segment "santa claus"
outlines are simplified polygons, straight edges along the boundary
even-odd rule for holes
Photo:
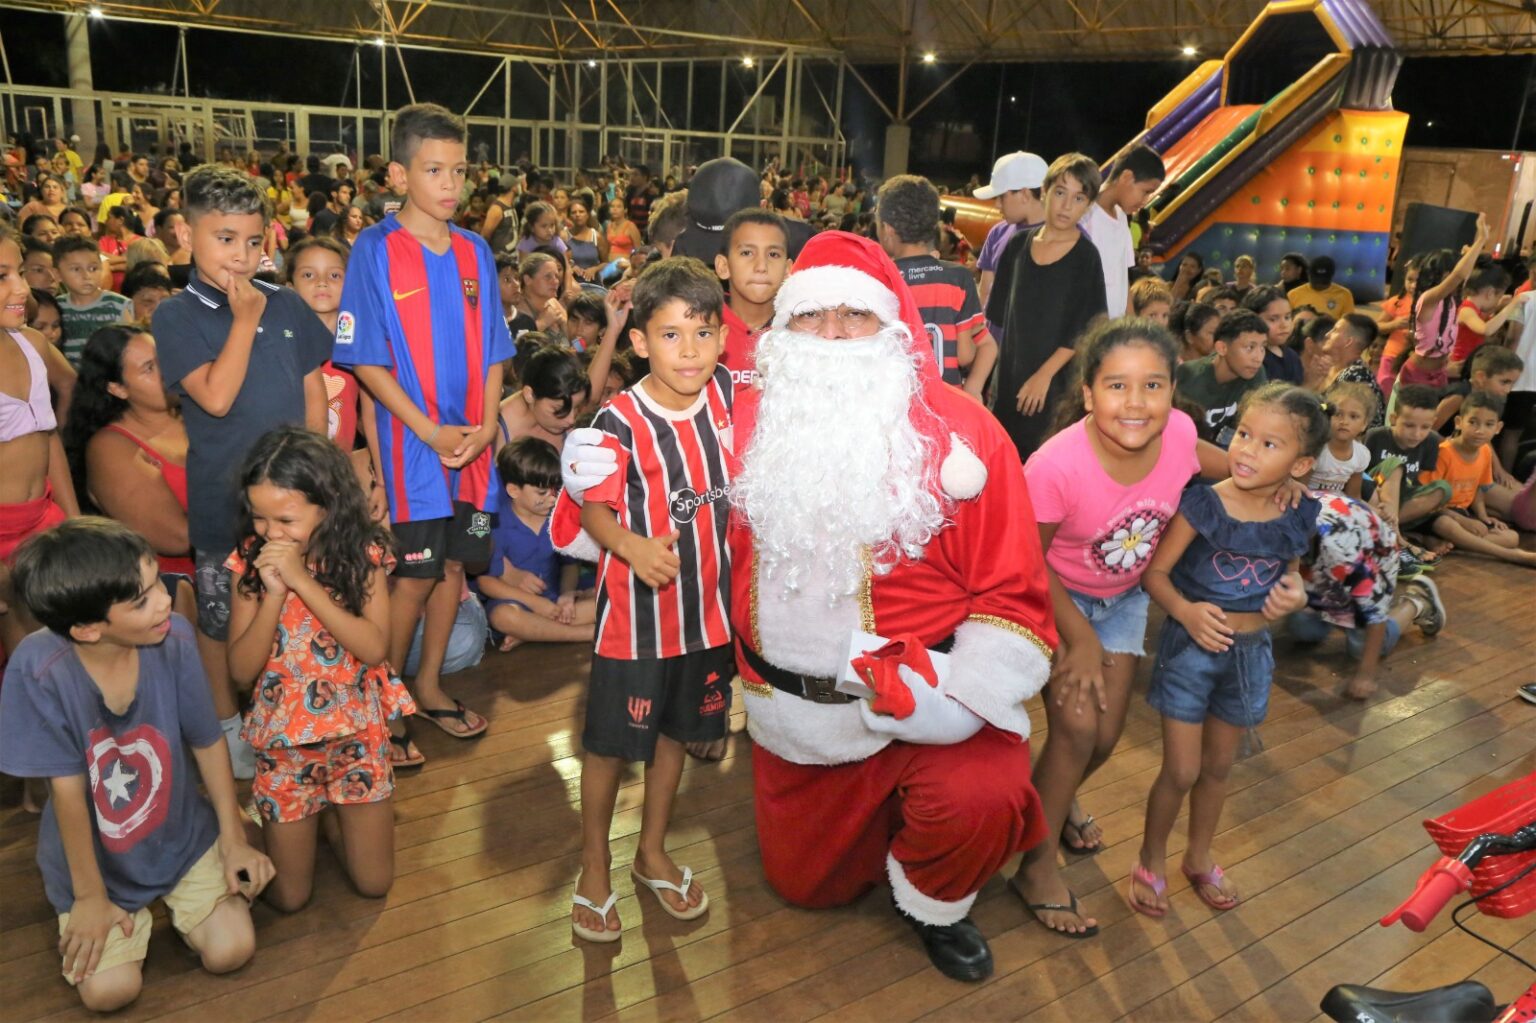
[[[888,880],[896,909],[915,927],[934,966],[955,979],[979,981],[992,972],[991,949],[967,915],[981,887],[1011,857],[1041,840],[1044,825],[1030,777],[1028,700],[1045,685],[1056,640],[1037,531],[1016,450],[986,408],[941,381],[914,301],[897,268],[874,241],[830,231],[809,241],[775,301],[775,318],[755,349],[760,389],[737,398],[732,492],[732,618],[753,755],[757,831],[767,880],[787,901],[810,908],[843,905]],[[859,663],[879,696],[870,701],[837,688],[858,632],[894,641]],[[564,458],[570,489],[591,484],[593,449],[570,445]],[[927,650],[946,652],[942,669],[933,667]]]

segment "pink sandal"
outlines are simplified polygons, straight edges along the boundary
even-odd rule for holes
[[[1166,910],[1153,906],[1148,906],[1138,901],[1135,896],[1135,882],[1139,882],[1153,891],[1154,895],[1161,898],[1167,890],[1167,877],[1156,875],[1138,861],[1132,873],[1132,883],[1128,888],[1125,899],[1131,909],[1140,914],[1157,919],[1166,916]]]
[[[1206,886],[1222,891],[1221,883],[1225,878],[1224,872],[1219,865],[1214,865],[1210,871],[1202,873],[1191,871],[1187,866],[1181,867],[1182,871],[1190,883],[1194,893],[1201,901],[1214,910],[1225,911],[1235,908],[1239,902],[1237,898],[1223,893],[1223,898],[1219,899],[1207,895],[1205,891]]]

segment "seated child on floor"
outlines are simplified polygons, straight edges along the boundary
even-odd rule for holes
[[[524,642],[592,642],[595,634],[595,595],[577,596],[576,589],[580,564],[557,553],[550,538],[549,518],[561,489],[559,455],[553,445],[535,436],[522,436],[503,446],[497,453],[497,467],[505,490],[492,536],[493,548],[488,570],[475,580],[500,650],[507,651]]]
[[[1448,482],[1451,488],[1451,499],[1432,524],[1435,534],[1461,548],[1527,567],[1536,567],[1536,552],[1520,550],[1518,533],[1503,522],[1490,516],[1485,501],[1485,492],[1494,486],[1492,440],[1500,430],[1504,401],[1492,393],[1475,391],[1467,395],[1455,420],[1456,434],[1441,444],[1434,478]]]

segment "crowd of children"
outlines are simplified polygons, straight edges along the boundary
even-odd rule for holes
[[[38,858],[59,921],[64,974],[89,1008],[112,1009],[134,999],[156,899],[211,972],[237,969],[255,950],[249,899],[292,913],[309,902],[321,834],[360,894],[380,897],[392,886],[395,772],[424,764],[406,718],[470,741],[491,723],[447,690],[461,630],[471,651],[549,642],[594,644],[581,777],[582,853],[571,927],[590,942],[620,937],[607,838],[625,765],[647,765],[635,876],[674,918],[705,914],[709,897],[665,847],[684,757],[723,757],[732,667],[726,459],[736,398],[756,383],[754,349],[792,264],[793,220],[821,221],[875,237],[913,293],[941,376],[991,407],[1019,449],[1040,529],[1061,643],[1044,703],[1050,728],[1033,773],[1049,828],[1011,882],[1036,920],[1070,939],[1098,932],[1057,869],[1059,851],[1095,852],[1104,836],[1076,795],[1122,734],[1153,602],[1165,613],[1147,700],[1163,719],[1163,756],[1127,898],[1138,913],[1165,914],[1168,836],[1187,798],[1191,810],[1182,868],[1203,903],[1227,911],[1242,899],[1212,850],[1230,770],[1244,744],[1258,745],[1275,664],[1269,625],[1285,617],[1297,645],[1345,630],[1359,666],[1345,692],[1365,699],[1404,629],[1439,632],[1448,615],[1429,574],[1452,549],[1533,566],[1516,530],[1532,523],[1532,453],[1521,448],[1536,401],[1536,325],[1529,290],[1482,257],[1486,227],[1463,253],[1430,252],[1404,268],[1405,289],[1374,319],[1358,310],[1327,257],[1287,256],[1272,286],[1241,256],[1232,282],[1210,281],[1196,252],[1164,283],[1139,260],[1131,223],[1165,178],[1158,154],[1137,146],[1102,172],[1087,156],[1005,155],[985,189],[1004,215],[973,268],[928,179],[893,176],[865,210],[863,189],[765,176],[763,201],[725,218],[712,265],[672,254],[686,199],[636,168],[563,187],[529,169],[496,176],[468,165],[463,121],[427,103],[396,113],[388,160],[334,178],[315,160],[158,167],[129,158],[105,192],[41,176],[20,235],[0,234],[0,643],[9,659],[0,700],[0,771],[48,781]],[[618,472],[584,495],[579,522],[600,548],[595,577],[555,549],[562,443],[581,424],[597,427]],[[248,812],[237,804],[236,779],[252,781]]]

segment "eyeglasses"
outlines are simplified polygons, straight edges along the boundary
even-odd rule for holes
[[[840,306],[834,309],[808,310],[792,314],[789,320],[790,326],[798,332],[813,332],[821,329],[829,316],[833,318],[840,326],[845,333],[856,334],[867,329],[876,323],[876,316],[870,310]]]

